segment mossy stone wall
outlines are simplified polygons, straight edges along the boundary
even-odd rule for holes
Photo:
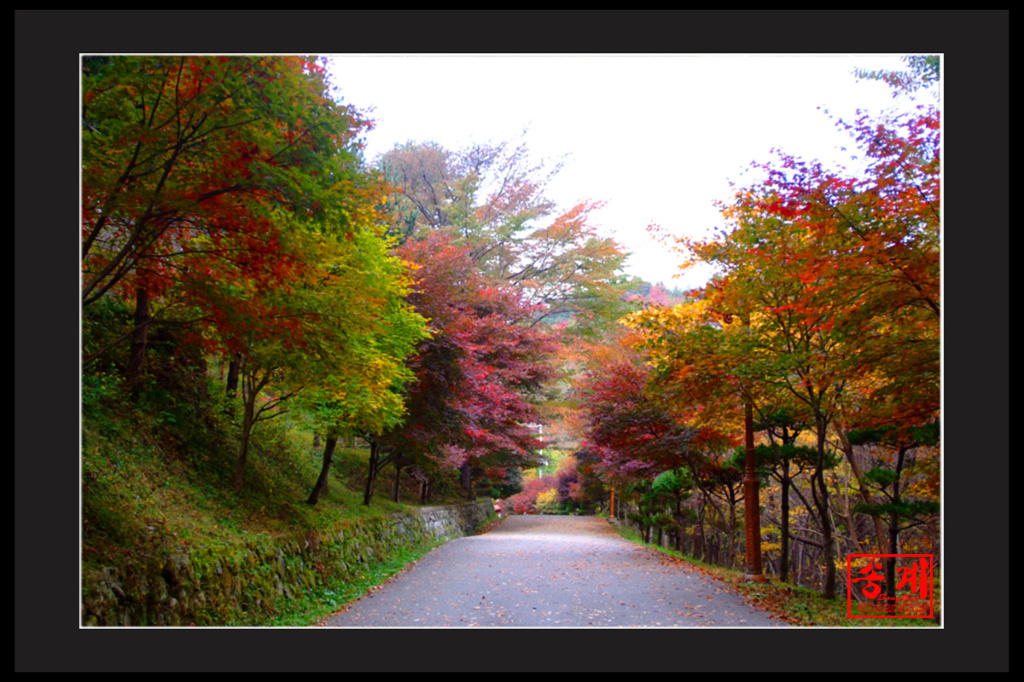
[[[260,537],[223,551],[195,550],[142,563],[88,569],[83,572],[82,624],[86,626],[210,626],[230,623],[260,625],[276,612],[281,604],[311,589],[349,579],[367,566],[385,561],[399,550],[421,547],[432,542],[473,534],[494,517],[493,504],[489,499],[458,506],[426,507],[380,519],[356,521],[331,531],[299,532],[276,538]]]

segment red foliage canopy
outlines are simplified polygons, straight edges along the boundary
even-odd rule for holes
[[[399,249],[400,256],[415,265],[414,292],[409,299],[419,313],[427,318],[433,337],[421,342],[411,364],[416,377],[407,399],[408,416],[404,427],[386,436],[393,449],[413,456],[422,455],[442,467],[458,468],[468,463],[495,473],[508,465],[530,462],[540,445],[528,424],[539,420],[529,397],[551,376],[547,356],[554,351],[554,342],[545,330],[527,324],[535,312],[523,302],[521,293],[507,286],[489,286],[466,249],[453,245],[449,237],[435,231],[421,240],[408,242]]]

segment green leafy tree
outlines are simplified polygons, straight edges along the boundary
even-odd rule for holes
[[[652,483],[652,493],[656,494],[669,501],[671,509],[671,516],[660,515],[654,519],[661,529],[670,532],[675,539],[675,548],[679,551],[684,551],[683,542],[686,524],[694,517],[692,510],[683,507],[683,503],[690,499],[693,493],[694,483],[688,467],[680,467],[660,473]]]
[[[414,376],[406,361],[427,334],[426,322],[405,299],[410,293],[407,265],[389,251],[390,243],[382,238],[379,226],[377,232],[366,230],[356,234],[356,249],[346,252],[343,260],[330,263],[317,287],[316,293],[321,304],[321,318],[330,347],[326,362],[319,365],[303,395],[303,402],[312,418],[315,428],[326,436],[320,475],[306,502],[314,505],[326,488],[334,450],[340,435],[369,434],[376,437],[401,425],[406,415],[405,389]]]

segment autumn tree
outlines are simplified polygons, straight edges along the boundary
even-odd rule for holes
[[[304,267],[276,288],[258,291],[244,285],[246,280],[228,277],[211,279],[196,290],[218,301],[205,309],[219,313],[212,324],[193,327],[192,343],[215,353],[235,358],[242,390],[241,438],[234,483],[237,488],[242,485],[250,437],[255,423],[282,415],[281,407],[297,395],[316,432],[327,437],[322,474],[311,498],[313,503],[323,488],[337,436],[356,425],[379,429],[399,423],[404,410],[400,388],[410,377],[403,361],[424,333],[424,322],[404,301],[408,285],[405,264],[389,253],[389,244],[383,237],[384,223],[373,220],[372,210],[355,224],[348,240],[306,236],[302,231],[286,233],[290,241],[300,241]]]
[[[608,489],[596,469],[598,462],[597,458],[588,448],[583,448],[576,451],[572,458],[575,462],[575,480],[569,487],[569,495],[571,500],[582,509],[592,511],[600,509],[606,509],[610,498]]]
[[[325,443],[320,474],[307,501],[314,505],[326,489],[334,450],[340,435],[367,434],[375,438],[401,425],[406,413],[405,389],[414,376],[407,363],[417,344],[427,336],[426,322],[407,301],[411,284],[407,274],[408,266],[389,250],[391,243],[383,238],[383,223],[378,223],[374,229],[356,233],[356,249],[347,251],[342,259],[332,261],[322,270],[316,289],[321,305],[321,319],[329,349],[327,361],[313,366],[302,401],[317,432],[323,434]]]
[[[636,348],[640,343],[640,333],[633,331],[624,335],[609,349],[594,355],[584,378],[576,387],[581,409],[586,417],[585,450],[588,467],[602,476],[607,483],[621,492],[632,490],[638,506],[634,518],[644,527],[670,528],[672,520],[662,516],[669,498],[652,489],[653,482],[665,471],[678,471],[700,490],[702,504],[697,517],[702,555],[708,554],[705,529],[706,511],[714,507],[713,496],[721,494],[733,505],[743,497],[728,493],[736,471],[723,469],[723,456],[736,442],[722,427],[725,423],[703,418],[704,406],[697,401],[683,400],[658,378],[659,368],[649,355],[642,355]],[[727,538],[733,538],[736,525],[734,515],[716,515],[727,524]],[[682,510],[675,513],[682,522]]]
[[[802,457],[805,451],[792,449],[796,437],[808,424],[807,409],[789,393],[776,387],[762,359],[762,350],[752,346],[751,306],[741,299],[731,300],[726,297],[725,282],[717,279],[703,291],[691,293],[688,299],[672,307],[651,306],[626,318],[625,322],[636,331],[636,347],[642,351],[652,367],[652,380],[665,399],[676,405],[689,405],[692,423],[735,437],[745,430],[742,416],[748,404],[752,413],[752,430],[766,434],[778,448],[762,445],[755,448],[755,458],[762,469],[773,470],[780,478],[783,492],[781,525],[784,573],[788,564],[790,465]],[[703,499],[712,506],[718,498],[728,505],[727,524],[727,546],[734,547],[735,506],[746,494],[740,495],[739,484],[745,456],[741,452],[729,464],[719,456],[694,469],[695,481]]]
[[[348,189],[359,178],[357,136],[369,123],[329,98],[324,69],[312,58],[294,57],[87,57],[83,59],[81,301],[85,313],[111,293],[135,303],[126,373],[128,385],[136,386],[142,369],[148,331],[153,322],[170,315],[171,305],[191,310],[212,302],[194,289],[227,269],[233,277],[246,279],[245,287],[265,289],[281,285],[300,264],[280,247],[284,231],[302,229],[342,236],[353,231],[349,218],[365,197]],[[204,319],[219,314],[215,310],[199,309]]]
[[[553,475],[531,477],[524,482],[522,490],[506,500],[505,508],[516,514],[531,514],[537,512],[537,502],[539,497],[546,492],[553,493],[552,497],[557,497],[557,478]]]
[[[134,298],[135,307],[126,377],[129,387],[139,385],[149,327],[158,321],[185,327],[187,343],[230,359],[227,393],[230,402],[240,382],[242,406],[234,485],[241,488],[254,425],[284,414],[285,402],[303,393],[316,425],[328,435],[321,477],[310,498],[313,503],[324,487],[337,432],[357,425],[378,431],[399,424],[403,410],[401,387],[411,377],[403,361],[423,333],[424,323],[403,300],[407,292],[406,266],[389,253],[392,244],[385,239],[387,186],[361,163],[358,135],[369,127],[368,121],[330,98],[324,68],[311,57],[155,57],[151,58],[86,58],[83,64],[83,306],[86,310],[113,296]]]
[[[864,177],[848,176],[780,153],[777,163],[761,165],[765,179],[737,192],[735,201],[722,209],[729,226],[711,240],[684,240],[684,246],[698,260],[719,265],[722,274],[701,294],[708,307],[742,319],[727,348],[732,375],[747,385],[785,390],[811,416],[817,441],[817,463],[811,478],[811,493],[823,534],[826,596],[834,595],[835,581],[828,487],[824,478],[829,455],[826,434],[838,424],[886,425],[909,429],[935,418],[938,388],[938,114],[930,109],[912,117],[896,117],[880,123],[863,119],[850,126],[871,162]]]
[[[652,479],[663,471],[685,465],[689,460],[691,442],[700,434],[684,422],[680,414],[672,410],[669,403],[649,390],[649,372],[640,355],[629,348],[628,339],[619,339],[617,351],[594,358],[576,391],[587,422],[585,446],[597,460],[597,467],[610,483],[627,483]]]
[[[919,427],[932,421],[938,410],[938,350],[940,311],[939,247],[940,233],[940,113],[934,101],[905,112],[872,116],[863,112],[853,123],[836,122],[854,138],[867,165],[863,173],[852,175],[778,152],[775,162],[759,165],[766,179],[744,196],[739,194],[733,208],[743,214],[781,221],[802,236],[807,247],[789,253],[786,269],[809,284],[804,300],[830,289],[848,300],[848,312],[832,324],[843,324],[856,340],[863,379],[857,388],[862,399],[851,401],[850,420],[858,425]],[[939,79],[939,62],[937,56],[906,57],[907,71],[859,72],[859,76],[882,79],[894,87],[894,95],[932,87]]]
[[[592,223],[592,215],[602,204],[585,200],[566,210],[559,210],[543,193],[548,180],[559,170],[532,163],[525,145],[475,145],[454,153],[434,143],[410,143],[396,147],[381,158],[381,168],[401,191],[395,202],[398,207],[394,230],[406,235],[436,230],[449,234],[456,244],[467,247],[472,258],[486,278],[511,284],[523,292],[526,302],[534,308],[534,320],[571,321],[570,328],[576,333],[592,335],[596,327],[609,324],[624,312],[623,301],[631,280],[620,272],[627,254],[613,240],[600,236]]]
[[[625,318],[624,323],[635,330],[635,345],[652,368],[650,383],[664,401],[685,412],[689,423],[704,433],[701,457],[690,464],[690,473],[700,493],[700,513],[698,517],[702,540],[702,554],[708,554],[703,527],[707,508],[714,508],[715,516],[724,522],[729,565],[735,560],[736,504],[743,500],[759,500],[756,492],[744,490],[743,467],[736,468],[723,459],[725,451],[733,446],[736,435],[742,433],[742,418],[745,406],[752,404],[759,387],[749,373],[744,373],[730,355],[736,349],[735,338],[744,338],[745,328],[739,312],[727,306],[715,308],[710,305],[711,297],[702,297],[699,292],[692,292],[683,300],[670,308],[656,302]],[[722,500],[728,507],[727,513],[718,512],[716,500]],[[760,541],[758,530],[751,524],[753,537]],[[755,509],[751,513],[756,520],[760,511]]]
[[[491,285],[478,271],[466,248],[458,246],[441,232],[406,242],[397,252],[416,267],[408,303],[429,322],[430,337],[419,342],[408,366],[414,378],[406,393],[407,416],[402,426],[380,434],[360,434],[372,445],[364,502],[368,503],[379,471],[388,464],[396,465],[396,473],[413,464],[425,471],[458,471],[467,496],[473,496],[472,477],[483,474],[500,477],[507,468],[529,464],[539,446],[528,424],[538,419],[531,398],[549,376],[547,357],[553,349],[547,330],[528,326],[533,310],[523,301],[521,293],[509,286]]]
[[[625,299],[634,282],[620,271],[626,255],[613,240],[600,236],[592,221],[600,203],[584,201],[563,211],[543,194],[548,181],[560,169],[533,162],[524,144],[474,145],[454,152],[434,143],[409,143],[390,150],[379,162],[384,173],[400,190],[392,202],[396,216],[392,230],[405,239],[421,238],[430,233],[445,234],[454,245],[465,248],[476,269],[492,288],[517,290],[532,314],[524,323],[559,330],[561,338],[599,340],[604,330],[633,305]],[[545,418],[560,418],[557,405],[567,403],[564,392],[579,364],[567,359],[564,347],[558,368],[563,380],[549,383],[544,406]]]
[[[824,478],[828,457],[826,435],[831,422],[841,408],[841,400],[849,379],[849,357],[854,351],[841,333],[837,333],[835,322],[846,313],[842,305],[848,300],[835,290],[816,288],[817,276],[804,273],[792,275],[784,268],[793,253],[813,246],[800,240],[800,231],[789,231],[784,221],[743,214],[740,221],[723,242],[708,246],[704,254],[727,269],[714,294],[718,305],[743,309],[747,316],[746,334],[737,336],[735,360],[744,374],[790,393],[812,417],[817,440],[817,462],[811,477],[811,491],[823,535],[826,597],[834,597],[836,585],[832,523],[829,511],[829,490]]]

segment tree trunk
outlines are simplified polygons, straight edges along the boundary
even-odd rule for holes
[[[737,549],[736,548],[736,536],[737,520],[736,516],[737,501],[735,493],[730,484],[728,492],[729,512],[729,521],[727,549],[729,556],[726,565],[731,569],[735,569]],[[758,529],[758,534],[756,540],[758,547],[756,567],[757,575],[761,574],[759,542],[760,544],[760,533]]]
[[[695,530],[697,531],[696,535],[699,536],[700,548],[700,555],[699,559],[707,562],[709,553],[708,543],[704,525],[706,506],[706,501],[702,500],[698,515],[698,524]],[[698,537],[694,537],[694,553],[696,556]],[[705,495],[702,490],[702,497]]]
[[[471,466],[468,462],[460,466],[460,478],[466,494],[466,499],[469,501],[475,501],[475,492],[472,485]]]
[[[234,475],[233,486],[236,491],[240,491],[243,485],[244,475],[250,438],[254,422],[255,401],[256,393],[253,391],[250,396],[246,396],[244,407],[241,442]]]
[[[240,491],[242,487],[244,474],[252,429],[256,421],[256,400],[261,391],[269,383],[273,372],[269,369],[265,370],[262,376],[258,375],[261,369],[257,366],[246,365],[242,370],[243,407],[244,406],[241,443],[233,483],[235,490]]]
[[[392,490],[392,500],[396,503],[400,501],[400,485],[401,471],[404,466],[404,461],[399,457],[395,462],[395,475]]]
[[[818,431],[817,444],[817,465],[811,479],[812,495],[817,509],[823,536],[823,544],[825,568],[824,595],[827,599],[834,599],[836,595],[836,569],[834,559],[833,536],[832,520],[829,511],[829,501],[827,485],[824,479],[825,457],[825,430],[827,426],[826,420],[819,415],[816,419],[816,426]]]
[[[377,474],[377,466],[379,459],[379,443],[376,441],[370,441],[370,454],[367,480],[365,490],[363,504],[368,506],[372,500],[374,482]]]
[[[895,478],[892,484],[892,499],[893,511],[890,515],[889,526],[889,554],[899,554],[898,536],[899,532],[899,516],[898,509],[901,501],[900,488],[900,480],[907,447],[900,447],[895,468]],[[896,593],[896,582],[895,575],[896,557],[886,557],[885,570],[887,593],[895,599]]]
[[[236,353],[232,358],[229,363],[228,373],[226,383],[226,396],[229,401],[233,401],[237,393],[240,369],[241,364],[240,355]]]
[[[677,529],[675,537],[675,550],[681,553],[685,553],[685,537],[686,525],[684,517],[681,510],[682,503],[681,498],[677,495],[675,502],[674,518],[677,524]]]
[[[803,564],[803,560],[804,544],[800,542],[797,546],[796,567],[796,575],[794,580],[794,584],[799,585],[801,584]]]
[[[125,383],[127,388],[133,395],[137,394],[141,381],[148,335],[148,328],[150,321],[150,309],[147,289],[139,287],[136,294],[136,307],[134,315],[134,325],[131,339],[129,360],[125,375]]]
[[[842,538],[841,534],[837,534],[837,539],[841,539],[854,548],[853,552],[859,552],[861,548],[855,514],[853,513],[850,501],[850,479],[848,475],[845,481],[842,481],[838,487],[842,492],[840,498],[842,506],[842,510],[841,514],[845,524],[847,532],[847,538]],[[837,551],[841,557],[843,553],[839,547]]]
[[[333,454],[338,438],[336,433],[330,431],[326,438],[321,471],[318,478],[308,499],[307,503],[311,505],[315,505],[319,499],[320,495],[327,492],[330,467],[332,462]]]
[[[789,473],[789,463],[787,459],[784,462],[784,471],[781,483],[781,540],[780,563],[780,579],[784,582],[788,581],[789,575],[790,518],[789,507],[789,491],[791,483],[791,479]]]

